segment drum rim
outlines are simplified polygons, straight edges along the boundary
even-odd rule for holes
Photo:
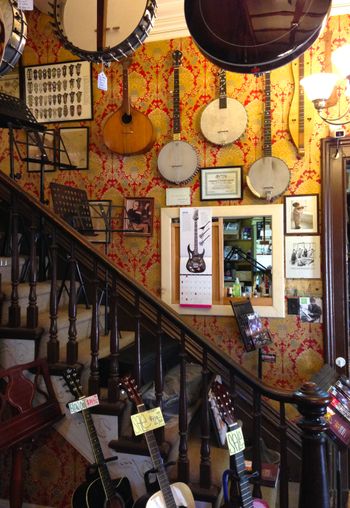
[[[283,163],[283,178],[288,177],[288,180],[283,190],[275,194],[271,193],[270,199],[274,199],[280,196],[287,190],[290,183],[291,177],[291,172],[286,162],[282,159],[271,155],[272,156],[264,156],[258,159],[250,166],[246,179],[247,184],[252,193],[256,196],[262,199],[266,199],[267,196],[265,195],[252,184],[251,179],[251,175],[252,171],[258,167],[258,163],[264,159],[269,158],[276,159]]]
[[[198,154],[196,148],[194,147],[188,142],[184,140],[171,140],[162,147],[158,155],[158,159],[157,164],[158,170],[162,177],[163,178],[167,181],[171,183],[179,184],[188,182],[198,173],[199,169],[199,163]],[[184,179],[178,180],[172,179],[165,175],[163,173],[158,164],[160,154],[168,147],[172,144],[176,144],[174,143],[180,143],[186,145],[191,148],[196,158],[196,167],[194,171],[192,171],[190,175],[185,177]]]

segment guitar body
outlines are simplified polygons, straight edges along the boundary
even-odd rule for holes
[[[183,506],[177,503],[177,492],[179,492],[179,495],[185,499],[187,508],[195,508],[195,502],[192,493],[187,485],[181,482],[176,482],[170,486],[175,501],[177,506]],[[159,508],[159,506],[166,506],[162,492],[158,491],[151,496],[147,502],[146,508]]]
[[[158,158],[158,168],[163,178],[170,182],[178,184],[180,183],[189,181],[197,171],[198,167],[198,160],[196,150],[188,143],[184,141],[171,141],[164,146],[159,153]]]
[[[253,163],[249,170],[247,177],[247,184],[251,191],[258,197],[269,201],[283,193],[288,187],[290,178],[290,174],[288,166],[282,159],[271,156],[264,156]]]
[[[141,112],[131,106],[129,115],[121,107],[107,119],[103,129],[103,136],[104,142],[109,149],[114,152],[123,155],[133,155],[145,153],[151,148],[154,142],[154,137],[153,126],[149,118]]]
[[[206,267],[205,261],[204,259],[205,249],[203,249],[203,251],[204,252],[195,254],[195,251],[190,249],[190,245],[188,245],[187,250],[188,250],[189,258],[186,264],[186,269],[192,273],[201,273],[205,271]]]
[[[226,98],[227,107],[222,108],[220,105],[220,99],[216,99],[210,102],[205,108],[202,113],[200,121],[200,128],[203,135],[210,142],[217,145],[226,145],[231,143],[240,137],[246,129],[247,121],[247,114],[245,109],[241,103],[235,99],[231,98]]]
[[[115,488],[115,498],[107,501],[103,485],[100,478],[96,478],[89,482],[84,482],[74,491],[71,502],[72,508],[95,508],[99,507],[114,508],[131,508],[133,504],[131,496],[131,502],[124,502],[121,496],[117,492],[120,487],[122,482],[127,479],[123,479],[112,481]],[[129,488],[130,490],[130,485],[128,482]]]

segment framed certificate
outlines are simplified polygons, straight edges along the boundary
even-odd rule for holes
[[[203,201],[208,200],[227,200],[242,199],[243,195],[242,176],[242,166],[228,166],[226,167],[218,167],[204,168],[200,169],[201,195],[200,199]]]

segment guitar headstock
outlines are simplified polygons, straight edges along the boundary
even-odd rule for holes
[[[63,377],[67,384],[72,394],[77,398],[83,397],[84,395],[82,386],[81,386],[79,374],[76,369],[72,368],[69,368],[64,372]]]
[[[182,57],[182,52],[179,50],[175,50],[172,55],[173,59],[173,63],[174,67],[179,67],[181,65]]]
[[[133,378],[129,376],[126,376],[120,379],[119,386],[122,388],[126,391],[129,398],[137,405],[143,404],[143,402],[140,394],[139,394],[136,382]]]
[[[198,209],[195,209],[193,215],[193,220],[197,221],[199,217],[199,214]]]
[[[222,384],[217,381],[214,381],[211,386],[211,390],[215,398],[216,404],[221,417],[225,421],[227,425],[233,425],[235,422],[232,399],[229,393]]]

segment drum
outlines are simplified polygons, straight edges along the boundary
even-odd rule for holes
[[[106,63],[116,60],[118,61],[132,54],[144,41],[152,28],[156,10],[156,0],[105,0],[104,4],[105,14],[103,22],[97,16],[97,8],[98,0],[54,0],[53,10],[50,14],[54,21],[57,34],[66,48],[83,59],[98,62],[102,61]],[[79,19],[79,27],[76,26]]]
[[[15,2],[12,0],[0,0],[0,11],[2,15],[4,27],[5,39],[4,43],[5,47],[3,56],[0,67],[0,76],[5,74],[13,69],[23,52],[26,43],[27,33],[27,25],[24,13],[15,6]]]

